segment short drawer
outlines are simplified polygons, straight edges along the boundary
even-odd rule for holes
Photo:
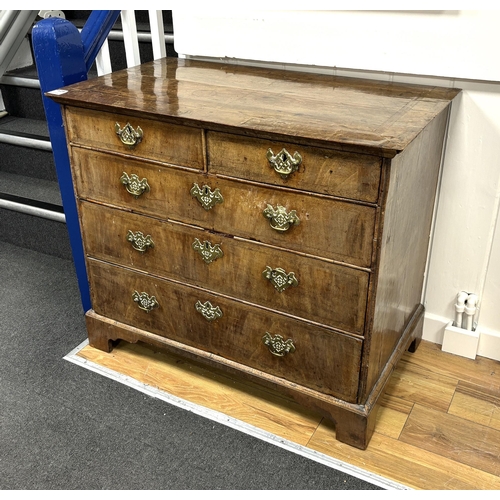
[[[68,142],[147,159],[198,169],[204,169],[204,152],[201,130],[193,127],[188,127],[124,115],[67,107],[65,111],[65,120]],[[117,129],[122,130],[128,125],[132,127],[135,132],[141,131],[140,142],[132,146],[124,144],[117,133]],[[126,130],[120,134],[125,139]]]
[[[290,250],[369,268],[371,264],[375,222],[375,208],[350,202],[299,193],[294,191],[254,185],[208,175],[201,175],[172,168],[162,168],[149,164],[115,157],[80,148],[72,147],[72,154],[74,174],[78,196],[121,207],[137,212],[175,220]],[[220,193],[220,199],[215,199],[212,208],[205,208],[191,192],[196,184],[202,191],[206,185],[213,192]],[[298,219],[284,230],[276,230],[277,221],[268,213],[281,208]],[[148,187],[141,194],[135,195],[128,192],[124,181],[134,178]]]
[[[381,158],[374,156],[350,153],[258,139],[223,133],[207,132],[208,167],[210,172],[270,184],[368,202],[378,201],[381,169]]]
[[[341,398],[348,402],[355,402],[358,386],[362,340],[346,335],[339,334],[272,312],[265,312],[257,308],[203,291],[89,259],[88,265],[94,311],[109,318],[217,355],[318,391]]]
[[[86,202],[80,202],[84,239],[86,251],[90,256],[160,276],[180,281],[268,308],[359,335],[363,335],[367,297],[368,276],[367,272],[276,249],[179,224],[160,220]]]

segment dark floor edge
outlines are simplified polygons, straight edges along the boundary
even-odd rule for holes
[[[411,488],[342,461],[333,458],[285,439],[229,416],[180,398],[138,381],[130,377],[87,360],[78,356],[78,352],[88,345],[88,340],[86,340],[62,358],[65,360],[123,384],[155,398],[160,399],[168,403],[244,433],[312,460],[387,490],[411,490]]]

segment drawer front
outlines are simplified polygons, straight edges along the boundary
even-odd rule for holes
[[[374,156],[341,152],[285,143],[280,143],[222,133],[207,132],[208,163],[210,172],[281,186],[375,203],[378,199],[382,159]]]
[[[84,230],[85,249],[90,256],[168,278],[184,282],[268,308],[356,334],[363,335],[367,297],[368,272],[350,268],[236,239],[219,234],[101,206],[86,202],[80,202],[80,210],[84,227],[89,229],[88,233]]]
[[[80,197],[119,206],[133,211],[201,226],[208,229],[249,239],[291,250],[364,267],[371,267],[376,210],[372,207],[320,197],[305,195],[288,190],[269,188],[168,168],[162,168],[149,164],[119,158],[76,147],[72,151],[73,168],[77,192]],[[214,196],[214,207],[205,209],[198,199],[190,193],[195,184],[202,189],[207,184],[214,194],[218,188],[223,201],[219,204]],[[127,192],[126,186],[119,181],[126,172],[127,178],[134,176],[141,181],[145,179],[148,187],[143,194],[136,196]],[[281,208],[285,209],[287,218],[294,213],[299,225],[292,219],[286,230],[276,230],[276,216],[269,216],[269,211],[275,212]]]
[[[268,312],[199,290],[106,264],[90,259],[88,265],[92,294],[92,301],[95,312],[115,320],[206,351],[245,365],[345,400],[349,402],[355,402],[359,374],[362,340],[335,333],[272,312]],[[159,305],[148,312],[138,307],[139,303],[143,305],[153,296]],[[211,316],[205,312],[210,308],[223,314],[214,313],[212,321],[206,318]],[[133,299],[144,293],[142,302]]]
[[[179,165],[197,169],[204,169],[204,150],[201,129],[175,125],[129,116],[67,107],[65,111],[65,122],[69,142],[86,146],[158,161],[169,164]],[[116,132],[116,123],[121,131],[129,123],[136,133],[142,129],[142,139],[134,146],[125,145]],[[125,139],[124,132],[121,136]]]

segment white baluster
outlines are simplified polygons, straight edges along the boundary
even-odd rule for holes
[[[101,48],[101,49],[96,57],[96,64],[97,72],[98,76],[108,74],[112,72],[110,53],[108,40],[106,39]]]
[[[130,68],[141,64],[138,41],[136,21],[135,18],[135,11],[131,10],[127,10],[125,11],[121,11],[121,15],[122,25],[126,55],[127,66]]]
[[[154,60],[166,57],[166,51],[163,19],[161,10],[148,10],[149,16],[152,41],[153,55]]]

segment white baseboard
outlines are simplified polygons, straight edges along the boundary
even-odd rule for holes
[[[500,361],[500,332],[486,329],[478,326],[477,330],[479,331],[479,342],[477,355]]]
[[[424,317],[423,336],[423,340],[442,345],[443,341],[444,334],[444,330],[448,323],[449,323],[450,319],[432,314],[426,312]]]
[[[447,338],[445,343],[445,330],[450,324],[450,319],[429,313],[425,313],[422,339],[443,346],[444,343],[446,352],[473,358],[471,355],[470,346],[474,341],[470,336],[470,332],[465,334],[460,341],[460,329],[453,330],[453,328],[449,329]],[[491,359],[500,361],[500,332],[486,329],[478,325],[475,333],[479,338],[477,342],[477,355]],[[460,353],[466,344],[469,346],[464,353]]]

